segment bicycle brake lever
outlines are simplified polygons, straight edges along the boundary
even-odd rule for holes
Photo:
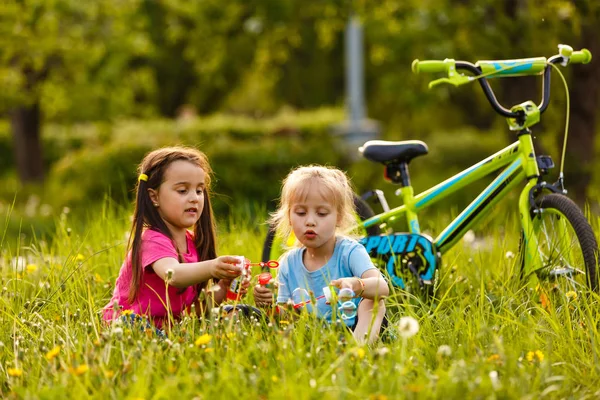
[[[441,78],[430,82],[428,86],[430,90],[431,89],[436,86],[444,83],[453,85],[456,87],[471,82],[474,78],[469,76],[465,76],[461,74],[456,74],[448,78]]]

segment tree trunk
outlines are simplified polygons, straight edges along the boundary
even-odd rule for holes
[[[570,118],[569,137],[566,150],[565,171],[565,180],[571,196],[578,204],[583,206],[587,200],[586,195],[587,188],[591,180],[594,166],[595,129],[597,124],[596,113],[599,109],[600,93],[600,41],[597,28],[590,17],[582,28],[582,37],[580,43],[580,48],[587,48],[593,54],[592,63],[585,65],[571,65],[572,71],[572,77],[570,85]],[[563,135],[559,135],[560,146],[562,150]]]
[[[12,110],[11,115],[11,124],[17,170],[22,183],[42,182],[44,177],[44,170],[42,156],[42,149],[40,137],[40,123],[41,115],[39,103],[35,102],[34,104],[19,107]]]

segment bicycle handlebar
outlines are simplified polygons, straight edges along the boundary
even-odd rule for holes
[[[504,117],[520,119],[524,116],[521,112],[513,112],[503,107],[497,100],[486,78],[523,76],[543,74],[543,91],[542,100],[539,106],[540,113],[544,112],[549,103],[550,91],[551,64],[559,63],[564,66],[571,63],[578,64],[586,64],[590,62],[592,57],[591,52],[586,49],[575,51],[568,45],[559,45],[559,54],[549,58],[541,57],[511,60],[480,61],[475,64],[464,61],[455,61],[454,59],[413,61],[411,70],[415,73],[437,73],[446,72],[449,77],[436,80],[430,83],[430,88],[440,83],[449,83],[457,86],[477,80],[494,110]],[[458,69],[468,71],[473,75],[467,76],[457,73]]]
[[[583,49],[579,51],[574,51],[570,57],[569,63],[583,64],[586,64],[590,62],[591,62],[592,56],[591,52],[587,49]]]
[[[416,58],[412,63],[412,71],[417,74],[421,72],[429,73],[446,72],[448,71],[448,67],[450,62],[455,62],[451,59],[447,59],[443,61],[437,60],[428,60],[420,61]]]

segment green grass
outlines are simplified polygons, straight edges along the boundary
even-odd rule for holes
[[[438,299],[428,304],[395,292],[387,301],[391,326],[384,341],[369,347],[356,346],[350,334],[340,327],[327,327],[305,314],[296,322],[263,324],[257,321],[230,319],[214,314],[203,320],[185,317],[165,340],[138,326],[104,326],[97,313],[109,301],[123,256],[130,218],[127,210],[107,205],[86,219],[73,221],[70,213],[56,217],[56,234],[51,238],[35,238],[25,243],[14,237],[5,237],[0,248],[1,275],[0,336],[0,397],[5,398],[186,398],[343,399],[444,398],[597,398],[600,394],[599,326],[598,295],[581,295],[574,299],[561,294],[551,294],[549,304],[542,305],[535,287],[522,287],[516,277],[516,258],[506,252],[518,253],[518,224],[501,216],[477,235],[485,241],[461,242],[444,258]],[[254,261],[261,255],[265,210],[248,208],[219,223],[219,254],[241,254]],[[396,326],[401,316],[415,317],[421,327],[416,335],[404,339]],[[433,230],[447,220],[448,216],[424,223]],[[13,267],[16,257],[23,257],[22,269]]]

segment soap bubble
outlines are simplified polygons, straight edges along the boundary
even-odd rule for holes
[[[354,291],[352,289],[348,288],[341,288],[338,294],[338,297],[339,301],[343,303],[348,301],[352,299],[355,295]]]
[[[346,301],[341,304],[340,308],[339,308],[342,313],[341,317],[345,320],[347,319],[351,319],[355,317],[357,313],[357,308],[356,304],[351,301]]]

